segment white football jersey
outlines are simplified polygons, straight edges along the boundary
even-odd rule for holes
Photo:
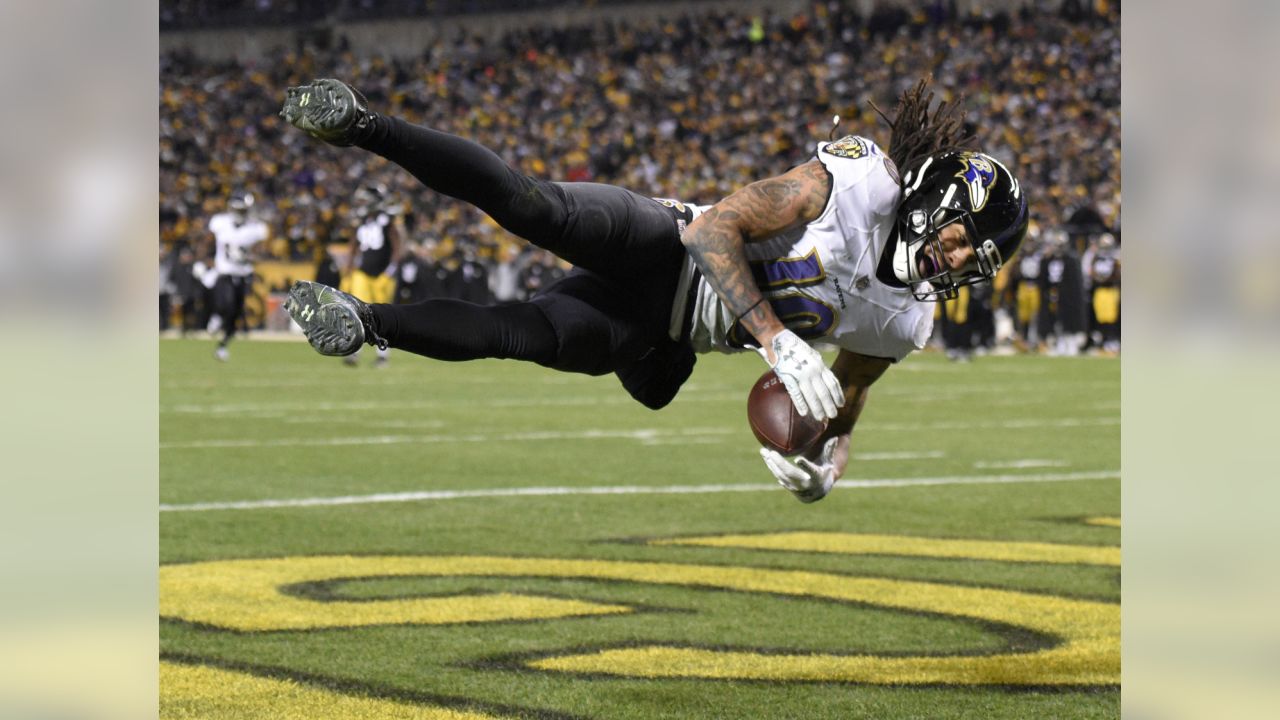
[[[216,248],[214,268],[219,275],[247,276],[252,274],[253,268],[249,253],[250,247],[268,238],[268,229],[265,223],[256,219],[248,219],[240,223],[232,212],[215,214],[209,221],[209,230],[214,235]]]
[[[876,278],[876,268],[894,224],[902,192],[882,151],[871,141],[854,135],[819,145],[816,157],[827,168],[832,180],[832,191],[822,215],[808,224],[765,241],[747,244],[745,250],[755,278],[780,320],[798,335],[813,344],[828,344],[860,354],[897,361],[924,347],[932,331],[934,305],[915,300],[908,289],[888,286]],[[736,352],[755,345],[754,340],[724,306],[714,290],[699,273],[689,336],[696,352]],[[685,311],[684,294],[678,294],[671,327],[678,330]],[[689,259],[682,288],[686,291],[694,273]]]

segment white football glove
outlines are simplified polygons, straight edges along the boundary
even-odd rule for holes
[[[838,409],[844,402],[844,392],[842,386],[824,362],[820,353],[790,330],[784,330],[773,338],[771,345],[776,361],[772,366],[775,373],[783,383],[796,409],[801,415],[810,416],[819,421],[828,420],[836,416]]]
[[[775,451],[762,447],[760,453],[766,465],[781,485],[793,493],[802,503],[811,503],[821,499],[829,493],[836,480],[836,469],[833,458],[839,438],[831,438],[824,445],[820,456],[821,464],[817,464],[804,457],[797,458],[794,463]]]

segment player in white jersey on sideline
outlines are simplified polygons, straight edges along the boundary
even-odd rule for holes
[[[524,359],[563,371],[600,375],[614,372],[632,396],[654,410],[668,404],[692,371],[696,352],[756,349],[782,380],[799,412],[830,421],[822,438],[795,462],[762,448],[763,460],[779,482],[806,503],[823,498],[849,463],[849,437],[872,385],[888,367],[925,344],[932,328],[933,300],[954,297],[960,286],[989,281],[1016,250],[1027,227],[1027,203],[1018,182],[1000,162],[969,147],[959,103],[942,103],[933,111],[924,80],[902,95],[896,111],[888,155],[868,138],[852,136],[816,145],[814,158],[779,176],[755,182],[708,208],[650,198],[608,184],[548,182],[519,174],[486,148],[465,139],[370,112],[362,95],[336,79],[288,89],[282,117],[308,134],[336,146],[356,145],[394,161],[432,189],[472,203],[512,232],[576,265],[574,271],[527,302],[492,307],[436,299],[415,305],[369,305],[326,286],[299,281],[285,305],[321,354],[350,355],[366,342],[451,361],[490,357]],[[807,340],[835,345],[841,350],[830,369]]]
[[[255,247],[266,240],[269,235],[268,225],[250,215],[255,198],[250,193],[237,193],[228,200],[228,211],[216,214],[210,219],[208,227],[214,238],[215,247],[214,270],[216,277],[213,292],[215,322],[214,331],[220,329],[223,334],[215,350],[215,358],[224,362],[229,359],[228,344],[236,332],[239,318],[243,311],[246,297],[252,282]]]

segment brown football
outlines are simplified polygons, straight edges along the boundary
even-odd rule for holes
[[[771,369],[756,381],[749,394],[747,412],[750,427],[758,441],[764,446],[789,456],[798,454],[809,448],[826,429],[828,423],[798,414],[782,382]]]

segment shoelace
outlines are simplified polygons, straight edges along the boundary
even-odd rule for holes
[[[369,336],[368,342],[376,347],[380,350],[386,350],[388,346],[388,341],[377,333],[374,328],[372,312],[366,306],[359,309],[357,314],[364,328]]]

